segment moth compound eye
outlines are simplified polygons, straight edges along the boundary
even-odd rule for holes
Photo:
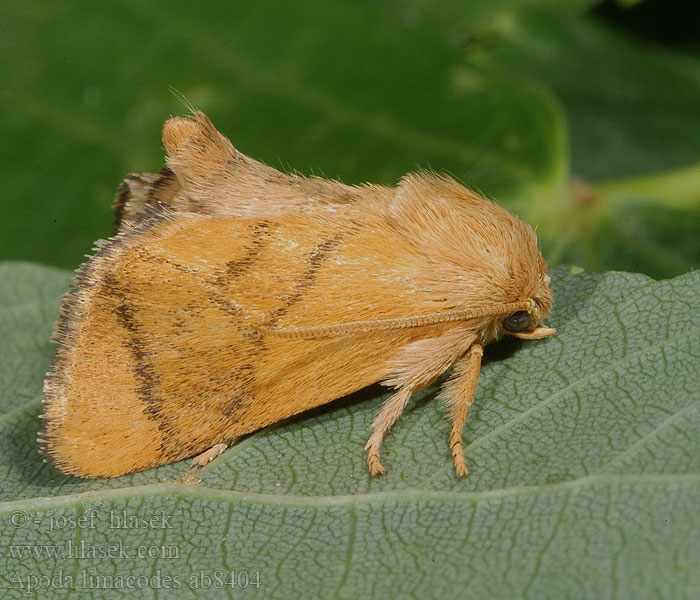
[[[526,311],[518,311],[505,318],[503,322],[503,326],[506,331],[513,333],[518,333],[527,330],[531,324],[531,315]]]

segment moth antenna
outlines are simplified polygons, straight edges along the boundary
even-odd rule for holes
[[[362,320],[323,326],[283,327],[254,327],[261,333],[283,338],[311,339],[343,336],[348,334],[400,329],[425,326],[441,323],[468,320],[473,318],[502,315],[522,310],[530,310],[533,305],[533,300],[521,301],[523,302],[505,303],[471,309],[441,312],[412,317],[369,320]]]

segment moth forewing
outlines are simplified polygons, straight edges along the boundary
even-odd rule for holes
[[[166,121],[163,127],[163,140],[167,153],[167,166],[157,174],[142,173],[131,175],[122,182],[115,199],[117,231],[125,230],[142,216],[147,208],[153,208],[163,204],[176,211],[185,211],[224,217],[267,218],[291,212],[303,212],[320,207],[332,207],[350,204],[386,202],[391,193],[391,188],[373,185],[351,186],[318,177],[305,177],[282,173],[244,155],[235,149],[228,139],[219,133],[205,114],[196,111],[190,118],[175,117]]]
[[[450,447],[458,476],[467,474],[460,434],[476,389],[483,345],[506,333],[502,323],[509,314],[526,310],[532,328],[517,335],[535,338],[554,332],[538,325],[552,306],[543,262],[531,229],[501,208],[449,179],[426,174],[405,177],[396,189],[373,186],[352,187],[326,180],[284,175],[240,154],[200,112],[191,118],[170,120],[163,129],[169,169],[156,176],[139,176],[120,188],[118,204],[120,234],[107,241],[79,273],[74,290],[65,297],[57,336],[58,350],[45,384],[43,447],[60,471],[88,477],[113,477],[201,454],[200,465],[243,435],[381,380],[397,390],[375,419],[366,449],[371,474],[382,474],[378,447],[414,392],[456,365],[444,391],[451,423]],[[509,324],[525,322],[518,315]]]

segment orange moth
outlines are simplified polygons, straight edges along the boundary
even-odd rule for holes
[[[384,474],[379,452],[385,434],[402,413],[412,394],[453,368],[442,390],[451,426],[449,445],[457,476],[468,475],[462,444],[462,429],[475,394],[484,346],[506,334],[529,340],[551,336],[555,331],[539,323],[550,313],[552,301],[546,269],[533,229],[497,205],[446,177],[425,173],[406,175],[395,188],[372,185],[350,186],[316,177],[283,174],[239,153],[202,112],[194,112],[190,117],[169,119],[162,128],[168,166],[158,174],[133,174],[121,184],[116,198],[117,232],[112,238],[97,243],[97,253],[79,269],[74,285],[64,298],[54,338],[58,349],[45,383],[44,429],[39,436],[43,451],[59,471],[85,477],[114,477],[193,456],[200,466],[244,435],[377,382],[395,389],[374,420],[366,449],[371,475]]]

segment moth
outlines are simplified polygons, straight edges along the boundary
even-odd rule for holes
[[[59,471],[85,477],[115,477],[194,456],[201,466],[244,435],[378,382],[395,390],[374,419],[366,446],[368,469],[374,477],[386,472],[380,461],[381,441],[405,408],[412,394],[453,368],[441,391],[450,423],[449,446],[457,477],[468,475],[461,433],[475,394],[484,346],[506,334],[530,341],[553,335],[554,330],[541,324],[553,306],[545,264],[532,229],[503,208],[445,176],[419,172],[404,176],[395,188],[369,184],[352,186],[321,178],[284,174],[238,152],[203,113],[194,111],[187,117],[170,118],[162,127],[168,167],[157,174],[132,174],[119,186],[116,199],[116,234],[96,244],[96,253],[78,271],[75,282],[63,300],[54,337],[58,349],[44,384],[44,427],[39,439],[45,456]]]

